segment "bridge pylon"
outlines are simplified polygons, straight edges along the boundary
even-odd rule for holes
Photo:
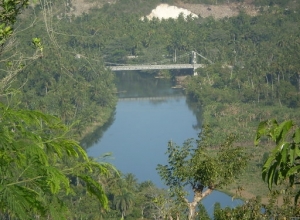
[[[197,67],[195,66],[199,65],[197,63],[197,55],[206,60],[211,64],[213,64],[213,62],[209,59],[199,53],[195,51],[192,51],[192,64],[194,67],[194,76],[198,75],[196,71]]]
[[[199,75],[198,74],[196,70],[197,69],[195,64],[197,64],[197,53],[194,51],[192,51],[192,59],[193,71],[193,75],[195,76]]]

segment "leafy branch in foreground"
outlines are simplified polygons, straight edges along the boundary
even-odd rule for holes
[[[13,31],[12,25],[16,22],[16,18],[23,8],[27,6],[29,1],[27,0],[1,0],[0,3],[0,47],[1,45],[1,48],[8,38],[12,35]]]
[[[280,124],[275,120],[268,120],[260,123],[258,127],[255,140],[255,144],[258,145],[261,139],[265,136],[269,138],[275,142],[275,147],[272,151],[269,157],[263,166],[262,175],[263,180],[267,182],[269,189],[272,189],[273,184],[277,185],[283,183],[283,181],[288,180],[290,186],[294,186],[299,183],[300,159],[300,129],[293,121],[289,120],[285,121]],[[295,196],[295,204],[296,204],[300,195],[300,189]]]
[[[35,213],[42,216],[51,214],[57,216],[61,219],[65,218],[63,210],[64,206],[57,207],[57,203],[53,204],[51,201],[55,200],[59,201],[58,192],[71,193],[70,181],[69,177],[74,176],[81,179],[89,192],[97,197],[103,209],[108,209],[108,201],[101,185],[91,177],[93,172],[97,171],[101,175],[108,175],[111,169],[110,164],[102,164],[89,160],[84,150],[79,146],[77,142],[66,137],[68,129],[58,118],[41,113],[37,111],[19,110],[12,109],[0,103],[0,119],[1,123],[0,128],[0,201],[0,212],[10,216],[14,216],[20,219],[32,219]],[[65,170],[60,168],[65,160],[76,159],[75,166]]]

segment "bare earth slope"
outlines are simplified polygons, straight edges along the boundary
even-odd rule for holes
[[[88,11],[92,8],[101,8],[104,4],[109,3],[107,4],[112,4],[116,2],[118,0],[99,0],[95,1],[87,0],[73,0],[71,1],[72,7],[72,9],[70,14],[72,14],[76,16],[79,16],[84,13],[88,13]]]
[[[237,4],[239,3],[231,3],[219,5],[215,5],[195,4],[179,3],[175,6],[180,7],[186,9],[204,18],[211,16],[217,19],[221,19],[221,18],[237,16],[238,15],[240,11],[244,11],[248,14],[252,16],[256,16],[258,13],[258,9],[254,7],[254,5],[243,3]]]
[[[204,18],[211,16],[217,19],[228,17],[237,16],[239,12],[243,10],[249,15],[254,16],[258,14],[258,9],[251,4],[251,0],[249,0],[244,3],[232,3],[216,5],[196,4],[192,4],[180,2],[175,4],[177,7],[189,10],[191,12]],[[88,13],[89,9],[93,8],[102,7],[106,3],[112,4],[119,0],[99,0],[95,1],[91,0],[72,0],[71,3],[72,7],[71,14],[78,16],[85,12]]]

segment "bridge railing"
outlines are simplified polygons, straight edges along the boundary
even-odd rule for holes
[[[169,69],[192,69],[203,68],[204,65],[202,64],[168,64],[164,65],[133,65],[115,66],[109,66],[109,68],[113,71],[118,71],[135,70],[150,70]]]

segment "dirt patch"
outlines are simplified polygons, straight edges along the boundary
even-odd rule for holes
[[[71,9],[69,14],[72,15],[79,16],[83,14],[83,13],[87,13],[91,8],[101,8],[104,4],[108,3],[109,4],[113,4],[118,0],[99,0],[95,2],[96,1],[82,0],[72,0],[71,3]]]
[[[254,16],[258,15],[259,11],[255,6],[250,3],[251,1],[247,2],[249,3],[231,3],[219,5],[194,4],[184,3],[177,3],[176,6],[179,7],[186,9],[190,11],[195,14],[204,18],[212,16],[213,18],[217,19],[221,19],[226,17],[230,17],[237,16],[241,11],[245,11],[248,15]]]

